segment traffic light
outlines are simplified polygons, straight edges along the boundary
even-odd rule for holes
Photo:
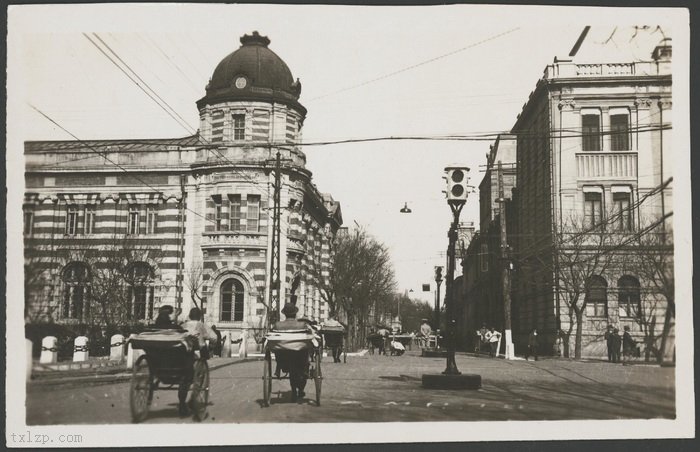
[[[452,166],[453,167],[446,167],[445,169],[447,184],[447,188],[446,192],[448,201],[461,202],[466,202],[468,194],[468,176],[469,168]]]

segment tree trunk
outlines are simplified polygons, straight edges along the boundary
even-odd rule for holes
[[[674,311],[673,304],[667,301],[664,323],[660,347],[657,358],[657,362],[662,362],[665,355],[667,344],[668,337],[670,333],[670,327],[671,321],[674,316]]]
[[[576,309],[576,325],[575,340],[575,344],[574,359],[581,359],[582,347],[582,329],[583,325],[581,312]]]

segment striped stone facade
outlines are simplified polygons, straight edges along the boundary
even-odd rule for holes
[[[342,221],[339,203],[316,189],[310,172],[305,168],[306,157],[298,146],[306,110],[285,93],[274,92],[269,101],[248,95],[215,100],[207,86],[208,96],[198,101],[200,127],[197,135],[176,139],[49,142],[25,142],[26,171],[25,220],[25,254],[27,265],[40,268],[41,277],[33,277],[28,296],[28,322],[49,316],[59,323],[84,323],[85,310],[76,299],[89,297],[90,277],[108,249],[129,248],[132,261],[125,264],[125,274],[138,275],[129,291],[132,322],[151,323],[159,305],[168,304],[182,308],[184,316],[195,304],[203,308],[206,320],[234,339],[245,333],[252,349],[268,318],[276,154],[281,153],[281,230],[280,247],[282,299],[279,308],[287,301],[297,302],[300,314],[322,322],[329,313],[318,288],[328,277],[332,241]]]

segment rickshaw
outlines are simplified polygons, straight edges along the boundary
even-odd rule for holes
[[[322,345],[322,339],[309,330],[287,330],[285,331],[272,331],[266,334],[263,340],[264,361],[263,374],[263,406],[269,407],[272,394],[272,379],[275,378],[281,380],[289,378],[288,374],[281,376],[273,376],[272,367],[272,354],[275,352],[285,351],[296,352],[307,352],[309,363],[308,377],[314,381],[316,400],[316,406],[320,406],[321,397],[322,375],[321,367]]]
[[[136,423],[144,421],[147,417],[155,390],[178,390],[180,384],[184,383],[189,374],[192,378],[190,386],[191,396],[191,407],[195,421],[202,421],[206,418],[209,393],[209,372],[205,350],[199,351],[197,338],[184,331],[178,330],[153,330],[143,332],[129,339],[133,349],[146,351],[134,362],[130,391],[130,404],[132,421]]]
[[[343,363],[347,363],[347,353],[345,341],[345,328],[342,326],[329,326],[331,325],[321,327],[320,333],[323,339],[323,343],[322,347],[326,349],[332,349],[336,347],[340,347],[343,355]]]

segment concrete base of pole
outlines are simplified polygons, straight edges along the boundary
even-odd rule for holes
[[[474,374],[444,375],[445,374],[422,374],[422,387],[428,389],[443,389],[474,390],[481,388],[481,376]]]
[[[505,359],[511,360],[515,358],[514,349],[514,345],[512,341],[512,330],[506,330],[505,333],[505,340],[506,338],[505,347]]]
[[[421,352],[421,357],[442,358],[446,358],[447,356],[447,350],[445,349],[423,349]]]

